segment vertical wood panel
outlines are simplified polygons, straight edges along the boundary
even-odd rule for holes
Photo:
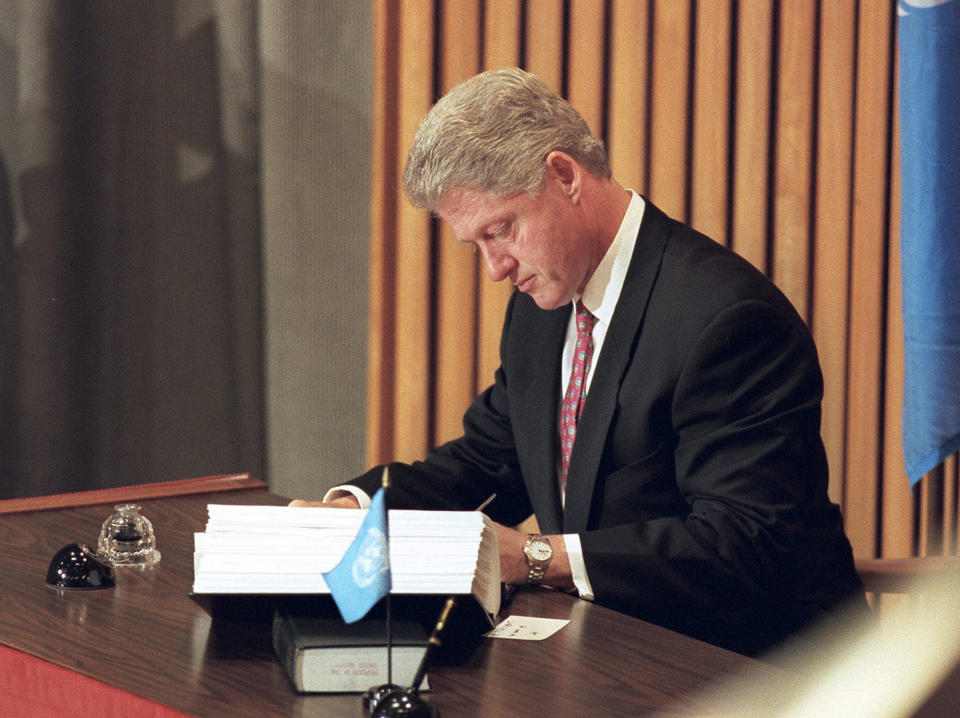
[[[374,62],[372,89],[373,100],[370,271],[368,350],[366,458],[368,465],[388,461],[392,450],[394,347],[394,297],[390,286],[394,263],[393,242],[396,232],[394,197],[387,195],[397,175],[396,120],[398,108],[396,65],[392,62]],[[390,0],[377,0],[374,5],[374,53],[377,58],[396,56],[397,38],[396,5]]]
[[[773,278],[804,318],[809,318],[812,161],[814,56],[816,23],[816,5],[805,0],[784,0],[780,5],[779,57],[778,61],[773,226]]]
[[[953,554],[957,552],[958,525],[959,516],[958,495],[958,476],[960,476],[960,457],[956,453],[947,459],[944,465],[945,480],[944,484],[944,515],[945,537],[943,554]]]
[[[938,555],[942,536],[940,519],[942,510],[943,467],[937,467],[926,476],[924,480],[916,488],[919,492],[919,514],[917,554],[923,556]]]
[[[605,27],[605,4],[594,0],[570,0],[570,29],[567,100],[581,113],[595,135],[603,137],[605,130],[604,122],[605,108],[604,102],[606,38]]]
[[[733,206],[731,247],[764,272],[767,268],[767,239],[769,183],[770,87],[772,66],[773,3],[763,0],[741,0],[737,17],[736,95]]]
[[[884,445],[887,456],[883,463],[881,483],[880,544],[879,555],[893,557],[911,556],[915,542],[913,494],[905,470],[902,447],[902,423],[904,348],[900,272],[900,216],[898,198],[900,194],[900,162],[898,138],[898,117],[893,113],[894,143],[891,153],[890,192],[891,210],[890,214],[888,288],[887,337],[885,376]],[[892,106],[897,107],[895,83]],[[892,74],[896,84],[896,73]]]
[[[506,306],[512,289],[511,284],[504,282],[494,283],[490,281],[482,267],[482,263],[478,263],[479,282],[477,384],[481,389],[492,383],[495,371],[499,365],[499,339]],[[491,68],[515,66],[520,65],[521,23],[521,3],[517,0],[488,0],[485,7],[483,46],[484,68]]]
[[[652,37],[653,42],[650,138],[650,199],[669,215],[680,220],[686,220],[687,157],[687,135],[689,119],[688,94],[690,87],[690,49],[691,5],[689,0],[654,0]]]
[[[696,5],[693,123],[691,163],[691,225],[724,245],[729,245],[728,230],[729,173],[730,165],[730,126],[731,99],[730,94],[732,5],[730,0],[716,0]]]
[[[434,402],[435,428],[431,443],[440,443],[457,437],[462,431],[462,413],[476,395],[475,366],[476,360],[478,285],[477,256],[470,248],[460,244],[446,224],[438,221],[439,240],[436,250],[437,255],[436,300],[437,305],[436,356],[436,397]],[[480,9],[474,0],[445,0],[441,6],[440,31],[441,93],[479,72],[481,26]]]
[[[421,458],[429,447],[430,426],[423,418],[431,415],[430,400],[431,316],[425,309],[430,306],[432,280],[429,270],[431,262],[430,221],[426,213],[411,206],[400,194],[396,192],[397,212],[396,251],[396,328],[395,413],[393,457],[406,462]],[[400,157],[405,157],[419,122],[433,102],[433,5],[415,0],[402,0],[399,4],[399,40],[400,102],[398,121]],[[398,171],[393,187],[401,185],[402,163],[398,163]]]
[[[884,416],[884,444],[892,449],[883,464],[882,469],[879,556],[902,557],[911,555],[915,543],[914,526],[913,494],[906,474],[901,447],[903,385],[902,381],[903,361],[903,344],[900,295],[899,261],[900,255],[898,242],[892,241],[891,246],[890,290],[892,295],[888,310],[886,385],[886,398]],[[866,555],[867,547],[863,547],[862,555]],[[854,487],[852,491],[861,491]]]
[[[861,555],[872,555],[877,540],[878,488],[881,467],[880,420],[885,303],[884,295],[887,227],[888,139],[890,100],[887,63],[871,63],[865,58],[891,58],[891,5],[880,0],[870,0],[861,4],[859,22],[859,53],[857,71],[856,120],[851,270],[851,292],[856,301],[851,312],[850,329],[848,435],[846,498],[848,534]]]
[[[815,171],[815,191],[813,293],[811,316],[811,328],[819,351],[825,386],[823,405],[822,431],[831,472],[830,495],[833,501],[842,504],[845,457],[845,416],[848,289],[852,166],[852,158],[856,12],[855,4],[846,2],[829,2],[821,4],[817,114],[817,161]]]
[[[519,66],[520,61],[520,45],[522,18],[522,0],[486,0],[485,4],[483,38],[483,61],[485,69]]]
[[[526,54],[522,65],[529,71],[537,75],[555,92],[563,93],[564,65],[564,4],[555,0],[528,0],[526,19],[526,36],[525,40]]]
[[[642,193],[648,193],[647,156],[647,100],[649,60],[648,53],[649,30],[648,26],[649,4],[646,0],[614,0],[611,7],[611,21],[609,99],[609,116],[607,132],[607,145],[614,174],[624,186]]]

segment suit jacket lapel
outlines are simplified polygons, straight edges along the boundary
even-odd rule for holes
[[[607,332],[581,416],[568,472],[563,518],[563,533],[576,533],[588,529],[592,498],[606,440],[616,407],[618,391],[630,362],[636,336],[640,328],[644,312],[660,266],[669,231],[667,217],[647,200],[643,219],[625,281]]]
[[[523,440],[516,442],[528,494],[537,517],[540,529],[545,533],[559,533],[562,522],[562,509],[557,482],[556,461],[558,447],[557,418],[559,395],[561,353],[570,313],[570,306],[562,309],[537,315],[538,331],[528,333],[522,374],[512,378],[511,393],[518,397],[514,418],[515,430],[523,436]]]

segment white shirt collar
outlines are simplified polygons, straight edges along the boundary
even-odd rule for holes
[[[588,310],[604,325],[609,325],[623,286],[633,253],[645,207],[644,199],[634,191],[630,190],[632,196],[626,212],[610,246],[585,287],[581,299]]]

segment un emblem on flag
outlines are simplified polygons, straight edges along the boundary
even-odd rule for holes
[[[352,567],[352,577],[358,588],[365,588],[371,584],[381,575],[389,571],[389,559],[387,539],[383,531],[374,527],[370,527],[364,537]]]

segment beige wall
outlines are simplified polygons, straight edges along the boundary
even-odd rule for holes
[[[370,105],[372,16],[369,2],[352,0],[265,0],[261,5],[263,207],[268,479],[273,491],[290,496],[319,497],[325,488],[362,471],[364,451],[369,183],[371,110]]]

